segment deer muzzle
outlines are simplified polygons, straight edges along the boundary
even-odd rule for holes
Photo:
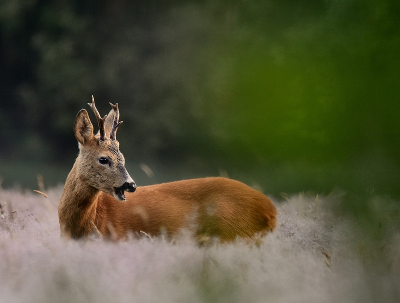
[[[135,183],[136,182],[129,182],[131,183],[126,182],[123,186],[123,187],[125,190],[125,191],[129,192],[133,192],[135,191],[137,187]]]

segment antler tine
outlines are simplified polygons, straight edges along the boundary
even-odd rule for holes
[[[95,102],[93,94],[92,96],[92,103],[88,103],[89,107],[90,106],[94,113],[98,122],[99,129],[100,133],[100,140],[104,141],[105,140],[105,136],[104,123],[107,116],[106,114],[102,119],[95,105]]]
[[[109,103],[113,109],[114,111],[114,117],[112,129],[110,133],[110,139],[115,140],[116,140],[116,133],[119,126],[124,121],[119,121],[119,114],[118,103],[115,104]]]

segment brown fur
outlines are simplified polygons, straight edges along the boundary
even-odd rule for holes
[[[150,235],[165,234],[172,237],[186,227],[198,239],[205,237],[217,237],[222,241],[231,241],[237,237],[250,238],[274,230],[277,223],[277,211],[272,202],[263,194],[238,181],[220,177],[185,180],[148,186],[138,187],[135,192],[126,193],[126,201],[119,201],[112,196],[114,187],[120,186],[130,178],[124,166],[124,159],[119,150],[119,143],[115,140],[99,140],[99,135],[94,136],[93,127],[86,111],[82,109],[77,116],[74,128],[75,134],[80,146],[80,152],[74,165],[67,178],[59,207],[59,217],[61,234],[75,239],[86,237],[95,232],[99,232],[105,238],[118,239],[125,238],[129,232],[137,233],[142,231]],[[109,167],[100,165],[98,161],[99,157],[108,157],[112,163]]]

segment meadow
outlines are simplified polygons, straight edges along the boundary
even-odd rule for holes
[[[279,224],[275,232],[265,237],[262,243],[248,243],[238,240],[231,244],[214,243],[206,247],[200,247],[183,232],[182,236],[172,241],[162,238],[134,238],[117,243],[94,239],[83,241],[60,240],[57,209],[62,187],[41,190],[46,196],[30,190],[14,189],[0,189],[0,302],[236,302],[400,302],[400,241],[399,214],[396,201],[380,196],[375,196],[368,202],[371,209],[376,209],[370,223],[359,221],[341,209],[346,195],[338,191],[324,196],[308,193],[271,197],[277,206],[279,214]],[[377,228],[364,228],[370,224]]]
[[[284,1],[273,0],[95,1],[32,1],[1,0],[0,8],[0,302],[141,302],[285,302],[400,302],[400,101],[400,17],[400,0]],[[77,112],[89,102],[94,94],[102,116],[110,110],[108,102],[119,103],[124,123],[117,134],[127,161],[126,167],[138,185],[144,185],[193,177],[226,175],[260,189],[272,199],[278,208],[278,228],[261,243],[237,242],[199,247],[185,232],[176,240],[142,237],[116,243],[93,239],[86,241],[68,241],[60,239],[57,209],[64,182],[78,151],[72,129]],[[38,172],[45,178],[47,188],[35,182]]]

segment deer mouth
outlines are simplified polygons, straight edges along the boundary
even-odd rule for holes
[[[123,190],[120,188],[114,188],[114,197],[120,201],[126,201],[126,196],[124,190]]]
[[[114,197],[119,200],[122,201],[126,201],[126,198],[125,191],[130,192],[134,192],[136,189],[136,185],[133,181],[132,183],[125,182],[122,186],[114,188]]]

